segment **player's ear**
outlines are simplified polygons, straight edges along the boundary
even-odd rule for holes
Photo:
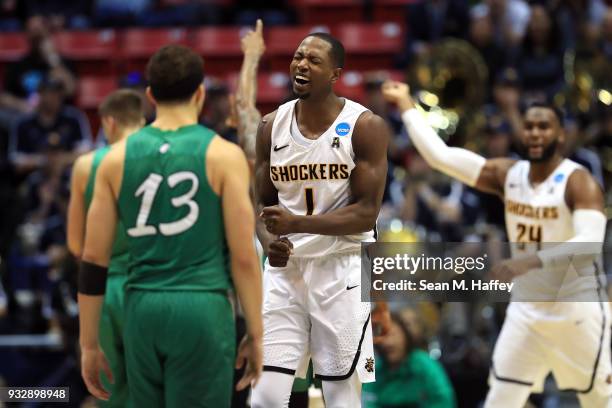
[[[341,68],[337,67],[339,68],[334,68],[332,72],[331,82],[334,83],[338,81],[340,77],[342,70],[342,68]]]
[[[565,146],[566,140],[566,133],[565,128],[561,125],[559,125],[558,135],[558,139],[557,141],[559,145],[564,146]]]
[[[152,93],[150,86],[147,86],[145,92],[147,99],[152,105],[156,106],[157,104],[155,99]]]
[[[203,105],[205,98],[206,92],[203,84],[200,84],[196,90],[194,94],[194,96],[195,100],[198,105]]]

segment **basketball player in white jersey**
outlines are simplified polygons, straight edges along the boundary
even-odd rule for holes
[[[388,82],[382,86],[385,99],[398,105],[412,141],[420,153],[432,167],[477,189],[500,196],[505,202],[507,231],[512,247],[513,258],[504,262],[493,270],[497,277],[515,281],[515,286],[504,324],[495,347],[489,381],[490,387],[485,404],[486,408],[522,408],[531,393],[541,391],[546,375],[552,373],[560,389],[575,391],[583,408],[611,407],[610,315],[607,303],[603,302],[602,282],[597,275],[597,263],[592,261],[576,267],[580,276],[593,279],[571,278],[565,262],[574,251],[587,243],[601,250],[605,233],[606,220],[602,190],[590,173],[581,166],[561,156],[560,147],[564,140],[562,113],[550,105],[541,104],[529,106],[524,115],[524,128],[521,140],[525,160],[501,159],[486,159],[465,149],[448,147],[428,125],[413,103],[407,84]],[[520,300],[546,300],[545,302],[519,301],[515,293],[520,294]],[[578,302],[568,301],[581,298],[588,301]],[[538,250],[539,245],[550,243]]]
[[[374,240],[376,219],[381,205],[387,170],[388,129],[384,120],[357,103],[335,95],[332,86],[339,78],[344,62],[344,48],[339,41],[327,34],[315,33],[306,37],[295,52],[290,68],[293,90],[299,98],[283,105],[263,118],[258,131],[256,150],[256,192],[258,203],[262,208],[262,218],[270,237],[259,236],[269,250],[264,275],[264,372],[258,385],[253,390],[251,403],[254,408],[287,407],[294,376],[304,376],[308,363],[308,357],[312,358],[315,377],[321,378],[324,397],[328,407],[360,407],[361,382],[374,381],[374,360],[370,303],[361,303],[360,242]]]

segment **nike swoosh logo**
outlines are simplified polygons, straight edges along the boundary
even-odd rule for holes
[[[275,145],[273,150],[276,152],[281,150],[289,146],[289,144],[279,147]]]
[[[360,285],[348,286],[348,284],[346,289],[349,290],[353,289],[359,286]]]

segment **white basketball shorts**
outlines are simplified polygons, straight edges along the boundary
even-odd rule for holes
[[[373,344],[370,314],[370,303],[361,302],[361,259],[358,251],[345,254],[337,254],[316,258],[291,258],[286,267],[272,267],[265,261],[263,314],[264,332],[263,344],[264,352],[264,371],[275,371],[305,377],[308,365],[308,359],[312,359],[315,377],[325,381],[346,380],[356,371],[361,382],[371,382],[375,381]]]
[[[612,395],[612,365],[610,359],[610,314],[608,302],[526,303],[514,302],[509,305],[503,327],[495,346],[489,382],[492,387],[497,380],[528,386],[535,392],[541,392],[546,376],[552,372],[558,387],[563,390],[587,393],[594,391],[603,395]]]

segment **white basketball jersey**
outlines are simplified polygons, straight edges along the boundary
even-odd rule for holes
[[[355,166],[352,144],[352,136],[356,121],[367,108],[345,98],[345,105],[333,124],[316,140],[306,138],[301,133],[298,127],[295,114],[296,99],[286,103],[278,108],[272,127],[270,158],[270,177],[278,192],[279,205],[298,215],[314,215],[326,213],[347,205],[350,200],[350,175]],[[287,236],[293,244],[294,257],[317,257],[330,254],[359,250],[361,241],[372,241],[374,233],[370,232],[346,236],[335,236],[311,234],[291,234]]]
[[[566,185],[571,174],[582,166],[568,159],[564,159],[545,181],[534,187],[529,181],[530,162],[526,161],[519,161],[510,168],[507,174],[504,187],[505,215],[506,228],[511,247],[513,257],[528,253],[534,253],[542,247],[546,248],[571,239],[575,234],[573,224],[572,213],[565,200]],[[581,269],[581,273],[569,272],[564,268],[557,270],[535,269],[514,279],[515,285],[512,296],[521,300],[572,300],[585,299],[596,300],[597,283],[595,266],[591,263],[585,266],[588,270]]]

